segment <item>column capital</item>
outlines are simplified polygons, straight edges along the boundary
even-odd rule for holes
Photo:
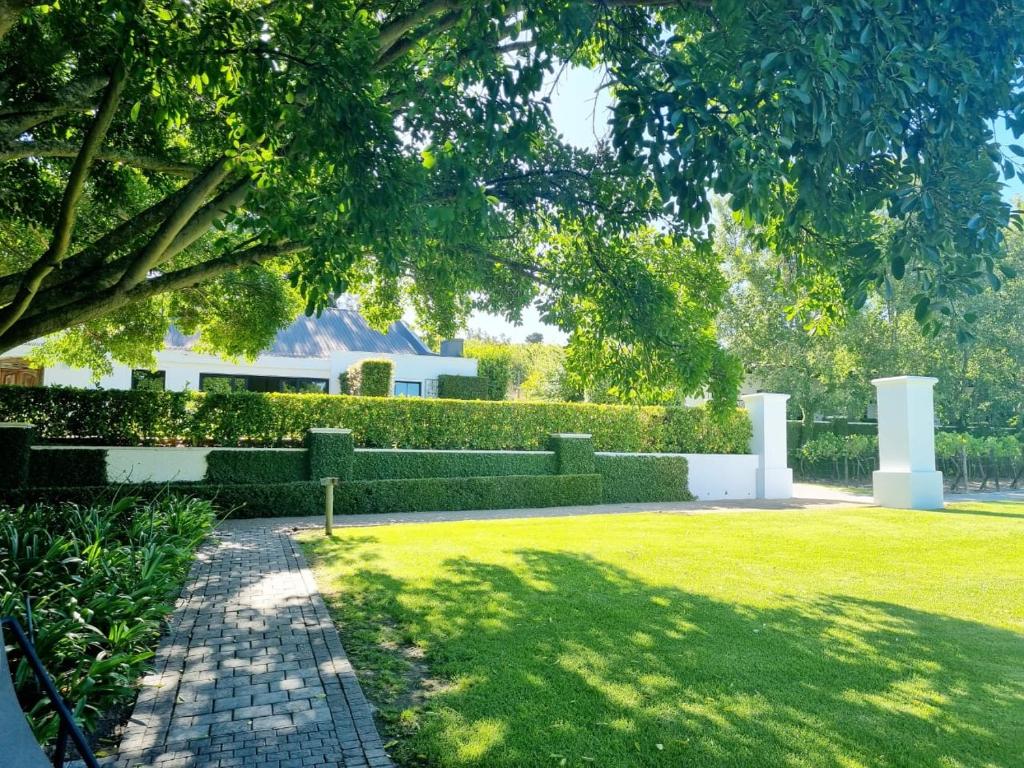
[[[741,398],[745,403],[760,400],[786,401],[791,398],[789,394],[762,392],[754,393],[742,395]]]
[[[931,388],[938,382],[938,378],[926,376],[898,376],[894,377],[887,377],[870,380],[876,388],[902,385],[905,386],[916,386],[920,387],[925,386]]]

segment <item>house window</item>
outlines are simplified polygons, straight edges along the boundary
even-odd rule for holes
[[[421,382],[405,381],[395,381],[394,386],[394,396],[420,397],[422,395]]]
[[[216,374],[200,373],[200,390],[210,392],[234,392],[245,391],[258,392],[313,393],[328,393],[328,380],[308,377],[282,377],[272,376]]]
[[[164,391],[166,387],[166,371],[153,371],[142,369],[136,369],[131,372],[131,390],[156,391]]]

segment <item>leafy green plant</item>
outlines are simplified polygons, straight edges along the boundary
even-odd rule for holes
[[[210,503],[167,494],[148,502],[126,496],[107,503],[82,506],[71,504],[34,504],[23,508],[0,507],[0,615],[15,615],[27,627],[30,611],[36,649],[63,695],[74,705],[75,716],[87,731],[93,730],[104,713],[131,702],[137,680],[153,652],[163,624],[199,545],[214,523],[213,511]],[[10,655],[17,691],[36,735],[44,743],[54,738],[59,724],[48,702],[35,688],[26,663],[16,651]]]

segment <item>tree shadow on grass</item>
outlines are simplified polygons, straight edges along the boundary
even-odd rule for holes
[[[460,558],[445,561],[445,577],[426,583],[406,583],[364,565],[329,599],[357,668],[381,663],[381,651],[347,629],[385,622],[425,649],[430,672],[450,684],[433,694],[393,751],[403,764],[441,766],[911,766],[1020,766],[1024,749],[1024,636],[984,625],[843,595],[786,599],[766,609],[721,602],[676,588],[646,584],[623,570],[580,554],[523,549],[514,568]]]
[[[957,504],[957,507],[948,507],[934,511],[940,514],[963,515],[969,515],[989,517],[1004,519],[1024,519],[1024,513],[1013,512],[989,509],[984,509],[975,507],[967,508],[960,506],[969,502],[956,502],[955,498],[950,499],[951,503]],[[987,504],[999,504],[1002,502],[996,501],[991,502],[981,502]],[[1012,505],[1019,509],[1019,504],[1015,503]]]

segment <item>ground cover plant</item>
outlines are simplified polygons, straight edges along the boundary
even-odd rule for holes
[[[111,714],[132,702],[137,682],[156,646],[164,618],[171,609],[198,546],[211,528],[215,517],[209,502],[166,495],[147,503],[128,497],[100,505],[38,505],[17,509],[0,506],[0,615],[13,615],[33,631],[36,649],[62,694],[74,705],[74,713],[87,732],[92,732]],[[39,696],[28,668],[16,650],[9,655],[18,693],[38,738],[47,743],[56,736],[58,722],[47,699]]]
[[[650,514],[346,528],[330,539],[314,533],[302,536],[316,576],[367,692],[380,707],[396,760],[403,766],[836,766],[923,766],[1011,768],[1024,749],[1024,504],[962,504],[937,513],[860,508],[683,516]]]

